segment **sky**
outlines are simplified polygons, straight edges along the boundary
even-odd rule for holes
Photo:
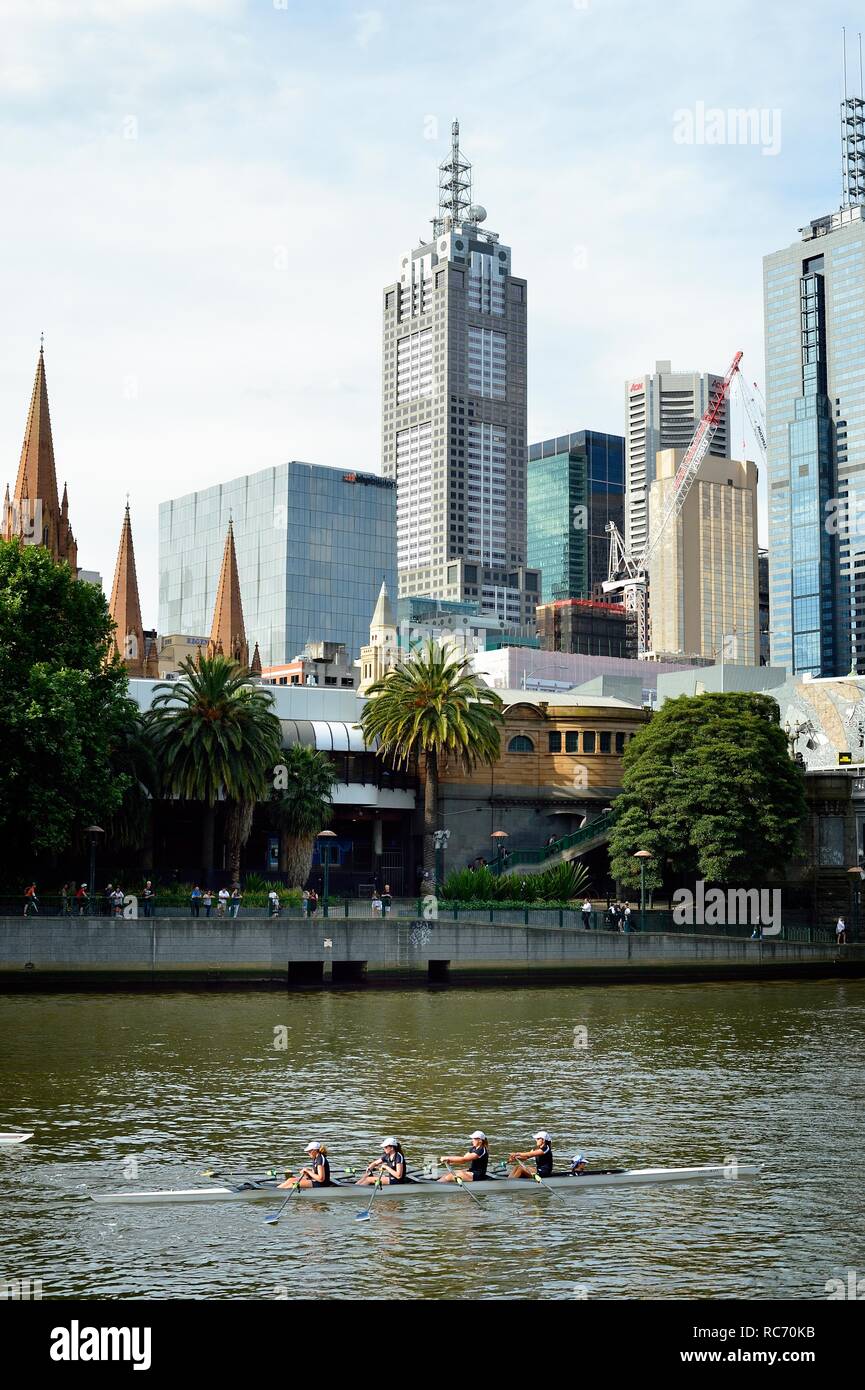
[[[715,8],[672,0],[655,7],[629,0],[503,0],[492,6],[409,0],[372,6],[328,0],[0,0],[0,179],[0,485],[14,482],[42,331],[59,482],[67,481],[80,566],[100,571],[110,592],[125,501],[130,496],[144,625],[157,625],[158,503],[292,458],[379,473],[381,290],[397,278],[400,256],[427,236],[436,210],[438,162],[446,156],[454,115],[489,227],[513,248],[513,273],[528,280],[529,440],[585,428],[624,432],[624,382],[668,358],[675,368],[724,372],[739,348],[747,377],[763,385],[761,256],[797,240],[797,229],[840,202],[841,26],[855,29],[858,7],[829,0],[734,0]],[[716,113],[754,108],[761,119],[748,139]],[[733,437],[743,439],[742,408],[735,406]]]

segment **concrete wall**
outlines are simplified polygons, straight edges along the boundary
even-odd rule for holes
[[[0,984],[7,988],[106,987],[121,985],[245,983],[304,984],[370,981],[511,981],[515,982],[668,979],[865,974],[865,945],[835,946],[656,933],[641,935],[494,924],[411,921],[376,922],[329,919],[307,924],[265,920],[211,920],[205,925],[186,918],[123,921],[0,919]]]

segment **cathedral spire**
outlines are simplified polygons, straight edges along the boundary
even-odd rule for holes
[[[150,668],[142,624],[129,503],[127,502],[123,521],[109,610],[116,627],[114,638],[115,649],[126,666],[130,677],[142,677],[155,674]]]
[[[10,507],[4,508],[3,533],[5,540],[18,536],[26,542],[45,545],[57,560],[66,560],[77,573],[77,547],[68,520],[68,499],[64,488],[63,511],[59,502],[43,349],[41,344],[18,471]]]
[[[230,519],[225,544],[208,649],[208,656],[223,655],[237,662],[246,673],[249,667],[249,653],[245,630],[232,521]]]

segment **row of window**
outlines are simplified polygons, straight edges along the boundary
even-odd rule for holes
[[[635,737],[634,733],[603,731],[599,732],[588,730],[570,730],[564,732],[564,749],[565,753],[606,754],[614,752],[618,755],[624,754],[626,742]],[[533,753],[535,749],[534,740],[527,735],[522,734],[513,736],[508,744],[508,753]],[[562,731],[550,731],[547,735],[549,753],[559,753],[563,751]]]

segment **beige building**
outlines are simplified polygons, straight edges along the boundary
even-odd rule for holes
[[[370,626],[369,643],[361,648],[359,693],[363,694],[370,686],[398,664],[400,657],[397,626],[386,583],[383,579]]]
[[[760,641],[757,524],[757,468],[753,462],[706,456],[677,519],[669,522],[649,561],[652,654],[662,658],[703,657],[734,664],[759,665]],[[671,498],[676,471],[684,456],[684,450],[668,449],[657,452],[655,479],[649,491],[650,533],[658,526]]]

